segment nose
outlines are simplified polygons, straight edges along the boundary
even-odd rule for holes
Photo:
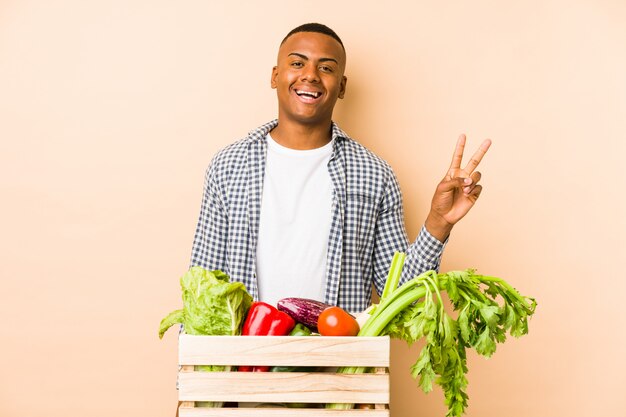
[[[319,77],[318,69],[316,65],[309,64],[304,67],[301,77],[301,80],[311,82],[319,82],[320,78]]]

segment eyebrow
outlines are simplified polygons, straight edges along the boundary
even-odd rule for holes
[[[305,60],[309,60],[309,58],[305,55],[300,53],[294,52],[293,52],[288,55],[289,56],[296,56],[301,58]],[[336,59],[332,58],[321,58],[320,57],[319,62],[326,62],[331,61],[339,65],[338,61]]]

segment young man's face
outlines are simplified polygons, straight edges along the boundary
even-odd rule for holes
[[[311,32],[302,32],[291,35],[279,48],[277,65],[272,70],[271,86],[277,90],[279,109],[279,120],[288,120],[297,123],[311,125],[328,123],[332,118],[333,109],[338,98],[343,98],[347,79],[344,75],[346,57],[342,46],[334,39],[327,35]]]

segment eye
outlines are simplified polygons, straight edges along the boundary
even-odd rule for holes
[[[291,63],[291,66],[297,68],[301,68],[303,65],[303,63],[299,61],[295,61]]]
[[[326,65],[322,65],[321,67],[320,65],[320,70],[324,71],[325,72],[332,72],[334,71],[333,67]]]

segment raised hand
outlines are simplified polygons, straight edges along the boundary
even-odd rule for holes
[[[434,194],[431,205],[431,209],[426,221],[426,228],[432,235],[442,241],[447,238],[453,226],[468,213],[474,205],[482,190],[482,186],[478,184],[482,174],[475,170],[491,145],[491,140],[485,140],[471,158],[465,167],[461,168],[466,139],[465,135],[460,135],[456,145],[451,164],[445,176],[438,185]]]

